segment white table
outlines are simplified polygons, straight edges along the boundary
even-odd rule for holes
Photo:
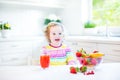
[[[44,70],[39,67],[41,66],[0,66],[0,80],[120,80],[120,63],[104,63],[100,65],[95,69],[95,74],[93,75],[84,75],[81,73],[75,74],[71,74],[69,71],[69,67],[71,67],[67,65],[65,66],[52,66],[47,69]]]

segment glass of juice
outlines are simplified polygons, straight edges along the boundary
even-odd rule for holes
[[[40,64],[43,69],[48,68],[50,63],[50,56],[46,54],[42,54],[41,56],[40,54]]]

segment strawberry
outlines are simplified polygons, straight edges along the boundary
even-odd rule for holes
[[[87,67],[85,66],[81,66],[80,69],[81,72],[83,73],[87,71]]]
[[[93,53],[98,53],[100,51],[95,51],[97,50],[93,51]]]
[[[75,67],[70,67],[70,73],[74,74],[78,73],[77,72]]]
[[[88,65],[88,62],[86,58],[84,58],[82,62],[83,65]]]
[[[82,55],[82,53],[77,51],[76,54],[77,57],[81,57]]]

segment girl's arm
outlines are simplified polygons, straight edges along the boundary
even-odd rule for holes
[[[66,52],[67,56],[67,63],[68,65],[72,65],[76,64],[75,58],[74,55],[69,48],[68,48]]]

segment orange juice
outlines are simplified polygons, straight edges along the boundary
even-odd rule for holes
[[[50,56],[48,55],[41,55],[40,58],[40,63],[41,67],[45,69],[45,68],[49,67],[50,60]]]

